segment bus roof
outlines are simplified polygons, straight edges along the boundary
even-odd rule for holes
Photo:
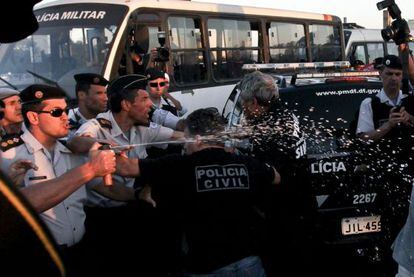
[[[344,31],[349,31],[352,33],[353,41],[380,41],[382,40],[381,33],[381,29],[344,29]]]
[[[247,6],[225,5],[227,4],[209,3],[198,2],[187,0],[143,0],[145,1],[137,0],[59,0],[45,3],[40,3],[35,6],[35,10],[46,8],[52,6],[74,4],[98,3],[105,4],[115,4],[128,6],[131,11],[141,7],[173,10],[190,11],[202,11],[222,13],[252,15],[275,16],[279,17],[294,18],[339,22],[341,21],[339,17],[333,15],[313,13],[278,9],[263,8],[259,8]]]

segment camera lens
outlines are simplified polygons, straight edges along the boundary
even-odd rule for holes
[[[388,41],[392,39],[394,39],[395,34],[395,30],[390,26],[387,27],[382,30],[381,31],[382,38],[386,41]]]

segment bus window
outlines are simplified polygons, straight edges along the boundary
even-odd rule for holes
[[[259,24],[254,22],[225,19],[208,19],[208,30],[211,62],[212,62],[213,75],[215,79],[220,81],[222,80],[237,79],[242,76],[242,65],[246,63],[254,63],[259,62],[260,57],[259,40]]]
[[[297,62],[307,62],[306,45],[305,30],[303,25],[299,24],[276,22],[272,22],[269,24],[267,24],[268,35],[269,39],[270,53],[270,62],[274,63]]]
[[[90,4],[62,5],[53,6],[35,11],[39,24],[39,28],[33,35],[15,43],[1,45],[5,54],[0,61],[0,76],[20,89],[30,84],[49,81],[56,82],[64,89],[73,100],[75,98],[73,74],[85,72],[102,73],[110,49],[117,33],[118,26],[127,10],[126,6],[109,5],[108,4]],[[27,72],[29,70],[45,78],[37,78]]]
[[[309,25],[310,39],[312,57],[312,61],[334,61],[342,59],[341,54],[341,47],[340,32],[338,27],[323,25],[313,24]]]
[[[364,45],[356,45],[353,47],[355,47],[353,52],[353,56],[355,61],[357,60],[361,61],[365,64],[367,64],[367,59],[365,53],[365,49]]]
[[[151,49],[155,48],[160,46],[158,40],[157,34],[160,29],[161,23],[161,19],[157,14],[143,13],[137,13],[134,15],[133,26],[134,32],[134,36],[133,40],[137,42],[140,47],[149,55]]]
[[[398,56],[399,54],[398,50],[398,46],[393,42],[388,42],[387,45],[387,54],[390,55],[394,55]],[[410,48],[411,50],[411,47]]]
[[[380,43],[367,43],[368,59],[369,63],[373,63],[374,60],[379,57],[383,57],[385,55],[384,51],[384,47],[382,42]]]
[[[198,19],[186,17],[168,17],[168,26],[170,37],[170,45],[172,58],[172,62],[174,69],[174,79],[177,85],[181,85],[204,82],[207,81],[207,69],[205,61],[205,52],[202,43],[202,37],[200,20]]]

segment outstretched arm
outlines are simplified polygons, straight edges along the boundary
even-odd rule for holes
[[[91,149],[88,162],[78,167],[71,169],[64,174],[54,179],[29,186],[21,189],[22,194],[25,196],[39,214],[55,206],[61,202],[84,184],[95,177],[100,177],[115,172],[115,155],[113,151],[98,151],[100,144],[95,144]]]
[[[97,139],[92,137],[84,136],[75,136],[70,139],[69,139],[67,143],[67,147],[74,153],[80,154],[85,153],[87,153],[91,148],[94,143],[97,142]]]
[[[408,72],[410,81],[413,86],[414,84],[414,58],[410,52],[408,55]],[[399,44],[399,49],[400,53],[405,52],[409,52],[410,50],[408,44],[404,43],[400,45]]]
[[[116,155],[116,174],[126,177],[136,177],[140,176],[139,161],[138,159],[130,159],[124,154],[119,154],[121,155]]]
[[[183,108],[180,102],[175,98],[167,91],[164,92],[164,97],[171,101],[176,109],[179,111],[182,111]]]

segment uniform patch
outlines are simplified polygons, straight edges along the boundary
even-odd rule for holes
[[[15,134],[13,135],[7,135],[3,137],[0,143],[0,150],[4,152],[5,152],[10,149],[18,146],[24,143],[24,142],[20,137],[21,134]]]
[[[201,192],[221,190],[241,190],[250,189],[249,184],[249,178],[248,171],[245,165],[237,164],[231,164],[227,165],[215,165],[199,166],[195,167],[195,172],[197,188],[197,192]]]
[[[47,176],[32,176],[34,177],[29,177],[29,181],[34,180],[42,180],[47,179]]]
[[[43,96],[43,92],[41,91],[36,91],[34,96],[38,99],[41,99]]]
[[[112,125],[110,121],[106,119],[102,118],[96,118],[96,119],[103,128],[112,129]]]

